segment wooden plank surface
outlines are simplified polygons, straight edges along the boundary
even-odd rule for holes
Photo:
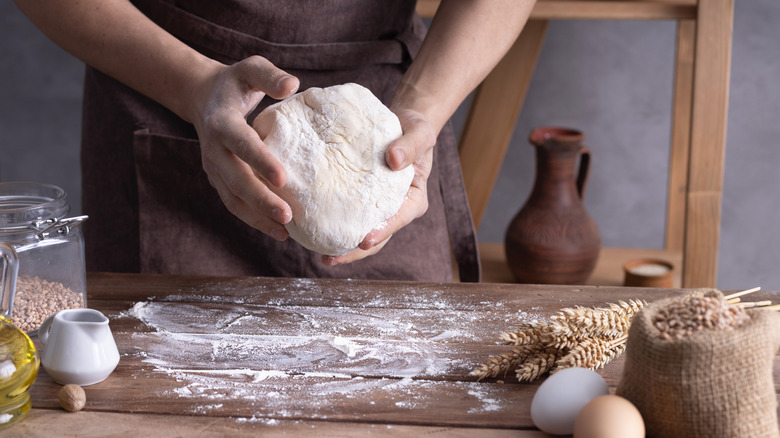
[[[89,306],[106,313],[122,357],[118,368],[106,381],[85,388],[88,400],[85,412],[69,415],[59,409],[56,397],[60,387],[42,370],[31,391],[34,409],[28,418],[7,430],[19,436],[93,436],[120,435],[137,425],[138,436],[151,436],[162,427],[185,436],[269,434],[273,436],[316,430],[320,436],[415,436],[438,433],[449,436],[541,436],[530,421],[530,401],[539,383],[516,383],[510,378],[478,382],[469,372],[492,355],[508,350],[497,342],[497,335],[527,320],[545,318],[565,306],[597,306],[631,298],[655,299],[681,293],[675,290],[610,287],[485,284],[437,284],[379,281],[189,277],[146,275],[90,274],[88,278]],[[620,358],[599,372],[614,389],[623,366]],[[778,295],[762,292],[755,299]]]
[[[73,414],[60,410],[33,409],[25,420],[7,431],[9,435],[27,438],[81,438],[86,436],[105,437],[163,437],[209,438],[218,437],[245,438],[261,436],[265,438],[312,436],[327,438],[401,437],[494,438],[542,438],[550,436],[539,431],[486,428],[464,428],[353,423],[346,427],[341,423],[322,421],[293,421],[258,418],[228,418],[197,416],[184,417],[168,415],[129,414],[106,412],[81,412]],[[107,431],[106,424],[111,424],[111,430]]]

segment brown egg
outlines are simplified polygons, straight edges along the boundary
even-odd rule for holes
[[[575,421],[574,428],[574,438],[645,438],[645,427],[640,413],[634,405],[624,398],[614,395],[604,395],[593,399],[581,409]]]

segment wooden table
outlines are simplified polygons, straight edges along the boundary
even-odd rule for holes
[[[682,291],[613,287],[488,284],[437,284],[346,280],[186,277],[145,275],[93,274],[88,276],[89,306],[107,314],[121,355],[119,366],[106,381],[85,388],[88,400],[84,411],[69,414],[58,407],[57,394],[60,388],[42,369],[31,391],[34,407],[25,419],[2,432],[2,437],[177,436],[256,436],[307,435],[351,437],[371,435],[386,436],[542,437],[530,421],[529,405],[539,383],[479,382],[468,373],[491,356],[508,350],[497,342],[498,333],[512,329],[523,320],[543,318],[572,305],[598,306],[631,298],[656,299]],[[621,357],[599,371],[613,390],[621,374]],[[780,359],[775,359],[775,387],[780,392]],[[761,292],[755,299],[780,299],[779,293]]]

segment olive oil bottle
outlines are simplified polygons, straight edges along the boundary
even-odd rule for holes
[[[0,429],[9,426],[23,418],[31,408],[31,402],[29,392],[29,388],[37,377],[40,361],[34,345],[28,336],[5,318],[0,315]]]

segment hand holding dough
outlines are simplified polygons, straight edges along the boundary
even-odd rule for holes
[[[291,237],[303,246],[318,253],[336,256],[346,254],[356,249],[365,236],[373,229],[378,228],[398,211],[410,186],[414,173],[412,166],[395,172],[386,165],[385,153],[390,142],[401,136],[402,132],[398,118],[367,89],[357,84],[350,83],[326,88],[311,88],[266,108],[254,121],[253,126],[275,157],[282,163],[287,173],[286,186],[273,190],[291,206],[293,219],[285,225]]]

